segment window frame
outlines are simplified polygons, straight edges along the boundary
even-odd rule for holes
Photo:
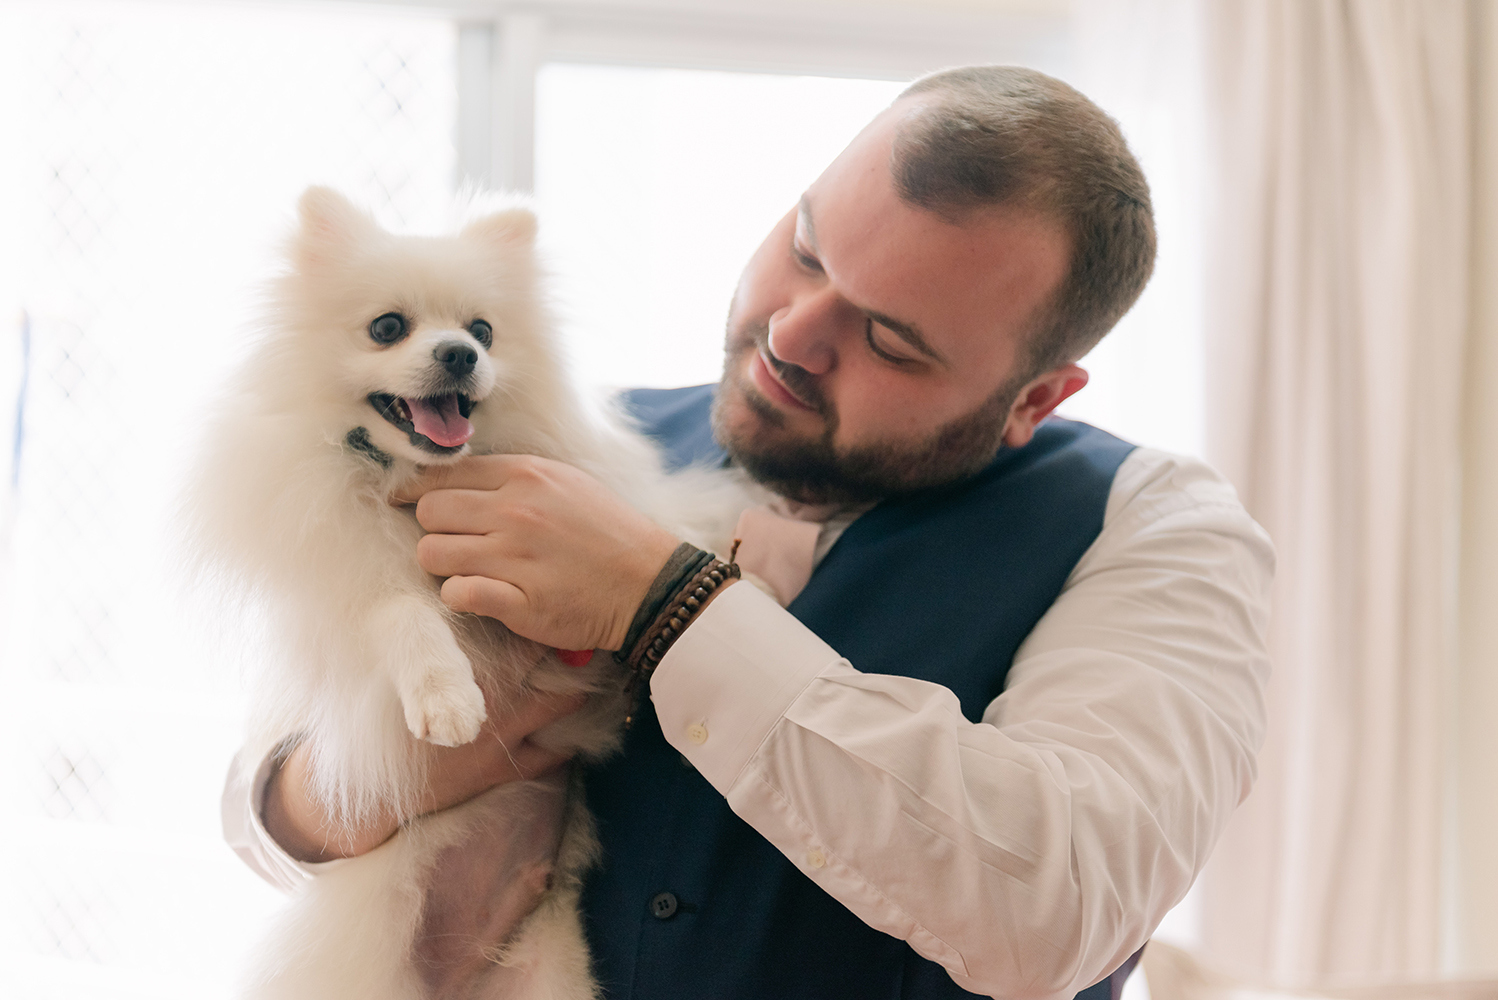
[[[555,62],[647,66],[906,80],[939,67],[978,63],[1020,63],[1065,77],[1069,69],[1070,7],[1067,0],[982,0],[978,2],[903,0],[856,4],[843,0],[539,0],[519,4],[479,0],[367,0],[359,6],[405,9],[453,19],[459,26],[458,184],[529,193],[534,186],[536,76],[543,64]],[[349,6],[349,0],[303,0],[299,5]]]

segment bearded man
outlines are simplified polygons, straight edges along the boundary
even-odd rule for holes
[[[1113,122],[1073,89],[1031,70],[980,66],[919,79],[853,141],[777,224],[747,266],[731,307],[724,374],[718,386],[632,392],[626,401],[673,462],[731,461],[778,495],[762,518],[765,552],[798,537],[802,552],[765,564],[779,601],[729,579],[690,619],[655,667],[621,753],[586,778],[605,854],[583,897],[597,974],[610,998],[1036,997],[1109,996],[1163,915],[1184,896],[1253,777],[1263,726],[1270,546],[1222,478],[1198,463],[1130,445],[1088,426],[1047,417],[1088,379],[1076,363],[1135,301],[1153,268],[1154,234],[1147,183]],[[433,473],[422,486],[420,558],[454,609],[496,617],[520,634],[563,649],[619,648],[679,541],[633,512],[580,471],[536,458],[490,455]],[[265,870],[362,852],[391,835],[394,821],[327,842],[293,756],[268,780],[260,826],[241,788],[228,809],[242,847]],[[540,699],[488,727],[500,739],[453,750],[433,776],[435,808],[561,763],[523,738],[576,705]]]

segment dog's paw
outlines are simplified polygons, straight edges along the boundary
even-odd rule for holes
[[[486,715],[483,693],[471,679],[448,680],[431,675],[420,688],[405,695],[403,701],[406,722],[411,732],[418,738],[443,746],[458,746],[471,742],[477,737]]]

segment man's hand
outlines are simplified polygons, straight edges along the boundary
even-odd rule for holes
[[[566,696],[535,694],[503,713],[491,702],[488,706],[489,717],[476,740],[460,747],[443,747],[419,740],[418,751],[428,757],[428,786],[417,811],[421,815],[465,802],[495,786],[512,781],[536,778],[563,765],[569,755],[543,749],[529,741],[530,735],[581,707],[586,695]],[[328,813],[307,793],[309,744],[298,745],[268,781],[261,815],[268,834],[293,857],[301,861],[316,862],[360,855],[383,843],[396,832],[404,818],[390,810],[373,817],[356,829],[336,825]]]
[[[473,457],[449,466],[433,468],[401,492],[404,500],[418,499],[416,517],[429,534],[419,540],[418,561],[429,573],[446,578],[441,597],[451,609],[494,617],[520,635],[563,650],[620,649],[637,608],[679,542],[585,472],[564,463],[530,456],[499,455]]]

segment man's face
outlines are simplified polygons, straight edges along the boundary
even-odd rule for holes
[[[755,476],[791,498],[814,502],[862,501],[948,482],[976,471],[992,459],[1021,388],[1024,339],[1068,268],[1069,243],[1060,226],[1037,213],[1012,207],[983,208],[954,224],[899,199],[888,169],[895,124],[917,104],[904,100],[875,119],[807,190],[800,204],[777,224],[748,264],[737,289],[728,322],[724,376],[714,414],[715,431],[730,453]]]

